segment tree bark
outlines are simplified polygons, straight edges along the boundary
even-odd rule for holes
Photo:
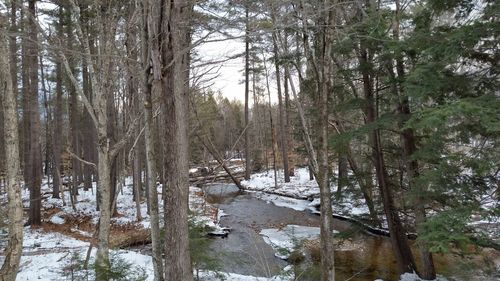
[[[317,180],[320,190],[320,196],[321,204],[320,208],[321,216],[320,234],[321,256],[322,274],[321,281],[335,281],[333,235],[333,215],[331,197],[331,192],[328,171],[329,173],[328,142],[328,118],[329,114],[328,109],[329,95],[332,87],[331,83],[332,69],[330,62],[331,47],[333,39],[333,28],[335,21],[335,12],[332,7],[328,8],[330,1],[325,1],[324,5],[325,13],[324,25],[321,43],[323,47],[320,58],[321,72],[318,83],[318,107],[319,113],[317,121],[318,127],[318,175]]]
[[[81,114],[82,118],[82,129],[85,133],[83,135],[83,158],[88,161],[95,163],[98,161],[96,156],[97,152],[96,134],[97,135],[92,119],[86,108],[84,107]],[[81,61],[82,65],[82,89],[89,102],[92,103],[93,97],[92,88],[92,84],[90,80],[88,68],[86,60],[82,59]],[[92,182],[96,180],[96,169],[89,165],[84,165],[83,170],[84,190],[92,189]],[[88,28],[89,23],[88,6],[84,1],[80,3],[81,14],[80,23],[84,32],[87,34],[89,33]],[[89,39],[89,45],[92,46],[92,36]]]
[[[53,142],[53,156],[54,166],[52,170],[53,174],[53,198],[59,198],[61,179],[60,175],[62,146],[62,100],[63,90],[62,86],[63,82],[62,66],[60,60],[56,64],[56,96],[54,114]],[[59,37],[62,38],[63,36],[63,8],[59,6],[59,25],[57,26],[58,30]]]
[[[40,120],[38,98],[38,53],[37,32],[35,0],[29,0],[28,5],[29,17],[28,15],[29,39],[29,54],[28,52],[29,67],[30,103],[29,119],[30,121],[30,136],[29,165],[31,177],[28,180],[28,185],[30,189],[30,203],[28,224],[36,227],[41,225],[41,197],[42,163],[42,159],[40,133]]]
[[[163,175],[164,185],[165,250],[165,280],[192,280],[193,276],[189,251],[188,224],[188,196],[189,192],[188,161],[188,131],[189,75],[189,56],[190,38],[189,23],[194,3],[190,1],[150,1],[148,7],[148,26],[150,42],[150,51],[153,70],[153,87],[160,84],[163,114],[166,121],[164,139],[165,147]]]
[[[279,65],[278,51],[277,38],[278,36],[275,31],[273,34],[273,43],[274,59],[276,75],[277,89],[278,97],[279,123],[279,128],[281,148],[282,157],[284,173],[284,178],[285,182],[290,182],[289,168],[288,151],[288,141],[286,135],[286,123],[285,119],[282,93],[281,88],[281,81]]]
[[[245,123],[245,128],[248,128],[250,120],[249,119],[249,74],[250,70],[249,59],[250,53],[249,46],[250,42],[249,32],[250,34],[249,25],[249,13],[248,2],[245,5],[245,105],[244,109]],[[249,130],[247,129],[244,133],[245,158],[245,179],[248,180],[250,179],[251,167],[251,158],[249,144],[250,140],[249,139]]]
[[[157,172],[155,154],[155,134],[153,122],[153,113],[152,94],[153,86],[150,81],[151,77],[151,63],[150,65],[152,43],[149,37],[151,35],[148,24],[149,14],[149,1],[146,1],[141,4],[142,12],[142,30],[141,34],[142,48],[143,85],[144,101],[145,127],[145,142],[146,158],[147,180],[147,188],[150,190],[147,192],[150,209],[151,232],[152,246],[152,255],[154,275],[154,281],[163,281],[164,278],[161,237],[159,219],[157,183]],[[156,86],[157,96],[161,91],[160,84],[156,80]]]
[[[15,281],[19,267],[22,252],[23,234],[23,210],[19,177],[20,164],[19,153],[19,143],[16,95],[13,88],[12,79],[9,67],[13,67],[9,62],[8,53],[8,38],[5,32],[0,31],[0,66],[0,92],[3,96],[3,101],[5,140],[5,150],[7,158],[6,176],[8,203],[9,233],[7,246],[5,252],[5,259],[0,271],[0,281]],[[7,23],[7,19],[0,14],[0,30],[6,30]]]
[[[20,28],[24,36],[21,37],[21,60],[22,82],[22,123],[22,138],[20,139],[22,142],[22,160],[23,172],[24,186],[29,188],[29,182],[32,177],[31,173],[32,169],[30,165],[30,151],[31,147],[30,142],[30,128],[31,124],[30,119],[30,91],[29,68],[29,40],[27,34],[29,30],[27,17],[24,3],[22,3],[21,14],[21,21]]]
[[[278,188],[277,173],[277,156],[276,158],[277,151],[275,137],[275,131],[273,121],[272,111],[271,98],[271,93],[270,88],[269,77],[265,56],[263,62],[264,67],[266,80],[266,84],[268,99],[268,109],[270,124],[270,129],[271,143],[273,160],[274,180],[275,188]]]
[[[284,94],[285,104],[284,108],[286,121],[285,124],[285,135],[287,146],[287,153],[291,148],[293,156],[293,139],[290,132],[291,128],[290,115],[291,110],[290,107],[290,101],[289,84],[290,74],[287,68],[284,68]],[[287,156],[288,160],[288,175],[293,176],[295,172],[294,162],[293,158]],[[288,48],[286,33],[285,31],[284,46],[285,50],[289,49]]]
[[[114,39],[115,23],[113,20],[112,13],[109,6],[103,3],[97,10],[96,20],[96,24],[100,41],[98,55],[95,56],[91,53],[88,36],[82,32],[81,21],[76,21],[74,25],[82,48],[82,54],[88,68],[88,74],[95,96],[91,103],[78,83],[67,59],[63,52],[58,53],[63,60],[66,73],[71,82],[74,89],[79,95],[97,130],[98,170],[99,175],[98,184],[98,203],[100,207],[100,213],[98,227],[98,247],[96,257],[96,280],[108,280],[110,271],[109,252],[109,240],[111,213],[111,171],[112,161],[126,142],[127,136],[112,146],[108,133],[108,103],[109,95],[113,94],[111,79],[112,79],[111,71],[112,59],[110,55],[112,51],[112,42]],[[73,0],[70,1],[71,9],[77,19],[81,19],[80,9]],[[94,66],[93,58],[96,58],[100,63],[101,67],[97,72]]]

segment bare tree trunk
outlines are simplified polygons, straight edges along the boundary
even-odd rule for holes
[[[5,252],[5,259],[0,271],[0,281],[15,281],[22,253],[23,233],[23,210],[19,177],[20,164],[19,153],[19,142],[16,97],[13,87],[11,74],[8,66],[12,66],[9,62],[8,53],[8,38],[5,32],[0,31],[0,66],[0,95],[3,95],[3,110],[5,114],[4,118],[5,148],[7,159],[6,181],[7,185],[8,207],[9,229],[8,243]],[[6,30],[7,23],[7,19],[0,14],[0,30]]]
[[[92,119],[86,108],[82,108],[82,130],[84,131],[82,140],[83,152],[83,158],[88,161],[95,163],[97,162],[96,151],[97,144],[95,140],[97,135]],[[82,59],[82,90],[91,104],[93,101],[92,84],[89,75],[87,63],[85,59]],[[96,169],[88,165],[84,165],[83,170],[84,186],[84,190],[92,189],[92,183],[96,178]],[[84,32],[87,34],[89,33],[88,29],[89,23],[88,7],[84,1],[80,3],[81,14],[80,23]],[[92,36],[89,39],[89,45],[92,46]]]
[[[273,34],[273,45],[274,55],[277,87],[278,99],[279,121],[280,126],[279,127],[282,158],[283,162],[284,174],[284,178],[285,182],[290,182],[289,168],[288,153],[288,143],[286,135],[286,128],[284,112],[283,105],[283,101],[281,87],[278,51],[277,39],[278,35],[275,31]]]
[[[141,205],[141,189],[142,191],[141,182],[140,157],[140,154],[138,153],[139,149],[137,146],[135,149],[133,163],[133,182],[134,194],[134,198],[136,205],[136,218],[137,222],[142,220],[141,208],[140,203]]]
[[[108,280],[109,268],[110,268],[109,257],[109,239],[111,216],[111,198],[110,194],[111,178],[111,167],[109,151],[109,147],[106,145],[100,145],[98,148],[98,161],[99,179],[98,183],[99,191],[99,201],[100,209],[98,239],[96,259],[96,280]],[[98,131],[99,143],[106,143],[107,137],[105,119],[106,119],[105,114],[100,114]]]
[[[193,1],[149,1],[148,6],[148,24],[151,58],[153,70],[153,87],[160,85],[161,89],[162,105],[166,128],[164,137],[165,145],[163,176],[164,181],[165,253],[165,280],[193,280],[189,249],[188,226],[188,196],[189,192],[188,159],[188,130],[189,76],[189,50],[190,42],[189,21],[192,14]]]
[[[152,47],[149,36],[151,36],[148,24],[149,10],[150,2],[146,1],[142,3],[142,30],[141,34],[142,48],[143,85],[145,122],[145,141],[146,157],[147,179],[147,188],[149,188],[149,192],[147,192],[150,209],[151,232],[154,276],[154,281],[163,281],[164,277],[162,253],[162,247],[160,229],[158,203],[157,180],[157,172],[155,156],[155,134],[153,122],[152,85],[150,81],[151,77],[151,67],[150,63]],[[161,90],[159,81],[157,81],[154,90],[159,95]]]
[[[324,6],[326,11],[324,23],[326,27],[323,30],[321,43],[323,46],[320,62],[321,68],[321,75],[318,82],[318,105],[319,113],[317,122],[318,126],[318,175],[317,180],[320,190],[320,196],[321,204],[320,209],[321,215],[320,236],[321,254],[322,274],[321,281],[335,281],[333,235],[333,215],[331,197],[331,192],[328,171],[329,173],[328,140],[328,120],[329,114],[328,110],[329,94],[332,89],[331,80],[332,73],[331,72],[332,68],[330,62],[331,47],[333,39],[333,28],[335,21],[335,8],[327,8],[331,1],[325,1]]]
[[[249,29],[249,10],[247,4],[245,4],[245,106],[244,110],[245,122],[245,128],[248,128],[249,124],[249,72],[250,70],[249,59],[250,54],[249,45],[250,38],[249,37],[250,30]],[[249,130],[247,129],[244,133],[245,158],[245,179],[248,180],[250,179],[251,167],[251,158],[249,144],[250,140],[249,139]]]
[[[148,185],[150,189],[148,193],[149,197],[150,207],[151,233],[152,239],[153,263],[155,275],[155,281],[159,281],[164,280],[163,275],[163,267],[160,232],[158,206],[158,197],[156,177],[157,178],[156,166],[153,147],[154,147],[154,139],[152,129],[153,126],[151,102],[151,93],[149,90],[145,92],[146,96],[145,110],[146,124],[145,134],[148,177]]]
[[[164,280],[162,254],[162,248],[160,234],[158,206],[157,177],[156,160],[155,162],[154,145],[153,116],[151,96],[151,86],[149,83],[149,71],[150,67],[148,65],[145,82],[146,86],[145,92],[145,103],[144,105],[146,125],[145,132],[146,155],[147,163],[149,194],[150,209],[151,231],[153,257],[153,264],[155,277],[155,281],[160,281]]]
[[[284,68],[284,86],[285,108],[285,116],[286,120],[285,125],[285,135],[287,146],[287,152],[291,149],[293,155],[293,140],[291,136],[290,129],[291,125],[290,120],[290,111],[291,113],[290,105],[290,101],[289,84],[290,74],[287,68]],[[288,157],[288,171],[289,176],[293,176],[295,172],[294,161]],[[289,49],[288,48],[286,34],[285,37],[285,50]]]
[[[277,151],[275,137],[275,131],[273,121],[272,113],[271,96],[269,79],[269,75],[268,71],[265,57],[264,56],[263,62],[266,80],[266,85],[268,97],[268,105],[269,113],[271,142],[273,161],[274,178],[275,188],[278,188],[277,175],[277,160],[276,153]]]
[[[17,98],[18,96],[18,75],[17,77],[18,71],[18,57],[17,53],[18,51],[17,38],[16,34],[18,31],[17,16],[18,0],[10,0],[10,28],[11,34],[9,37],[10,66],[11,77],[12,81],[12,88],[14,93]]]
[[[68,142],[71,152],[80,157],[79,140],[78,142],[79,128],[78,123],[79,119],[78,112],[78,108],[77,104],[78,102],[76,86],[71,82],[69,76],[66,82],[68,94],[68,103],[69,125],[70,131],[68,135]],[[71,202],[74,206],[77,200],[76,196],[78,185],[78,175],[80,170],[79,168],[81,164],[79,160],[75,157],[72,157],[71,162],[71,184],[69,190]],[[73,23],[69,13],[66,17],[67,48],[71,51],[74,47],[74,38],[73,34],[75,25],[80,23]],[[71,74],[66,75],[77,76],[75,63],[76,63],[74,56],[70,55],[68,63],[70,68]]]
[[[30,163],[30,151],[31,147],[30,140],[31,125],[30,120],[30,96],[29,63],[29,40],[27,34],[29,29],[28,24],[28,19],[29,15],[26,15],[26,10],[24,6],[24,3],[20,2],[22,6],[20,10],[21,14],[21,28],[24,36],[21,36],[21,46],[22,50],[21,57],[22,85],[22,136],[21,140],[22,142],[22,152],[23,176],[25,188],[29,188],[29,182],[32,177],[31,173],[32,169]]]
[[[53,140],[53,164],[54,166],[52,170],[53,174],[53,198],[60,198],[59,194],[60,192],[61,179],[60,174],[62,146],[62,98],[63,92],[62,85],[63,81],[62,70],[62,66],[59,60],[56,64],[56,95],[54,115]],[[63,36],[63,8],[59,6],[59,23],[57,27],[58,29],[58,34],[61,39]]]
[[[100,214],[98,226],[98,247],[96,257],[96,280],[108,280],[110,267],[109,258],[109,240],[111,213],[111,171],[112,159],[115,159],[120,149],[126,142],[126,137],[120,142],[112,146],[108,134],[108,95],[112,94],[110,79],[111,81],[112,77],[110,73],[112,62],[111,56],[112,40],[114,40],[114,24],[109,7],[104,4],[96,10],[100,13],[96,16],[100,39],[99,54],[98,58],[103,68],[96,72],[87,34],[82,32],[81,22],[76,21],[74,25],[81,44],[83,57],[88,68],[88,74],[92,85],[92,89],[95,90],[95,98],[91,104],[76,79],[69,63],[64,53],[60,52],[60,55],[64,62],[66,73],[71,82],[74,89],[79,95],[92,119],[98,134],[97,140],[98,146],[98,171],[99,175],[98,186],[99,190],[98,197],[98,203],[100,206]],[[70,1],[72,11],[78,20],[81,20],[80,10],[73,0]],[[98,80],[97,75],[101,78]]]
[[[29,74],[31,98],[30,99],[30,139],[29,163],[30,171],[32,177],[28,179],[30,191],[30,205],[28,225],[37,226],[41,225],[41,197],[42,163],[42,159],[40,133],[40,122],[38,98],[38,55],[37,32],[37,26],[35,17],[36,13],[35,4],[36,0],[29,0],[28,5],[28,9],[30,14],[28,22],[29,24],[29,52],[28,56],[29,64]]]

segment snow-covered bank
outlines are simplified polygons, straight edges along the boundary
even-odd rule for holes
[[[318,185],[316,181],[309,178],[309,172],[307,168],[296,168],[295,175],[290,177],[290,182],[285,183],[281,171],[278,175],[278,186],[275,186],[274,175],[274,171],[268,171],[252,174],[250,179],[240,182],[248,191],[258,191],[266,193],[266,195],[256,195],[261,199],[272,203],[278,206],[289,207],[298,210],[304,210],[308,209],[314,212],[316,211],[316,207],[320,205],[319,193],[320,194]],[[332,206],[335,213],[347,216],[368,216],[369,210],[363,198],[344,197],[341,201],[337,201]],[[331,189],[333,194],[336,190],[336,186],[332,185]]]
[[[98,221],[99,213],[96,209],[96,186],[88,190],[79,189],[79,194],[74,208],[70,205],[71,200],[67,191],[64,195],[67,206],[63,204],[63,200],[58,198],[52,198],[51,186],[44,180],[41,191],[43,196],[42,205],[42,225],[40,229],[33,230],[29,227],[24,228],[23,254],[17,279],[22,281],[41,280],[49,281],[56,280],[71,280],[70,275],[76,274],[89,276],[82,280],[95,280],[92,264],[95,259],[96,249],[94,246],[90,254],[89,265],[89,270],[85,271],[80,268],[86,256]],[[117,216],[112,219],[112,234],[110,238],[110,242],[119,235],[113,235],[113,228],[123,231],[123,237],[128,237],[131,231],[135,235],[142,235],[142,239],[147,239],[147,232],[150,226],[150,218],[147,212],[147,203],[145,199],[140,202],[141,221],[137,221],[136,204],[133,200],[131,183],[131,179],[127,178],[123,190],[117,191]],[[212,228],[215,234],[228,231],[218,224],[224,213],[205,201],[203,191],[196,187],[190,187],[189,202],[193,220]],[[133,269],[147,277],[145,280],[153,280],[153,269],[151,257],[134,251],[112,249],[110,252],[111,262],[119,260],[129,265]],[[220,273],[228,280],[254,280],[252,276],[248,276]],[[29,192],[23,188],[22,197],[24,206],[29,208]],[[164,205],[161,196],[161,186],[158,187],[160,209]],[[203,280],[222,280],[206,274]],[[0,248],[0,267],[3,262],[3,248]],[[6,196],[0,196],[0,203],[6,202]],[[281,279],[262,279],[258,280],[283,280]]]
[[[309,173],[307,168],[297,168],[293,176],[290,177],[290,182],[286,183],[280,171],[278,174],[278,187],[275,186],[274,176],[274,172],[270,170],[263,172],[252,174],[250,179],[242,181],[241,184],[247,189],[256,191],[260,191],[297,198],[304,199],[317,197],[319,194],[319,188],[315,180],[309,180]]]

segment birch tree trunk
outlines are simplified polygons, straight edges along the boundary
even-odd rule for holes
[[[9,230],[8,243],[5,253],[5,259],[0,271],[0,281],[15,281],[20,262],[22,252],[23,234],[23,211],[19,173],[20,169],[19,148],[19,143],[16,94],[13,90],[12,79],[9,67],[8,48],[8,38],[5,32],[7,23],[6,19],[0,13],[0,66],[0,95],[3,95],[3,110],[5,114],[4,118],[5,148],[6,156],[8,160],[6,167],[6,176],[8,203]]]

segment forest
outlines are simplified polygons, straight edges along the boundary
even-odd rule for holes
[[[379,281],[500,281],[500,17],[500,1],[486,0],[0,0],[0,281],[43,280],[137,280],[160,281],[224,280],[241,281],[342,280]],[[219,86],[230,80],[236,87]]]

